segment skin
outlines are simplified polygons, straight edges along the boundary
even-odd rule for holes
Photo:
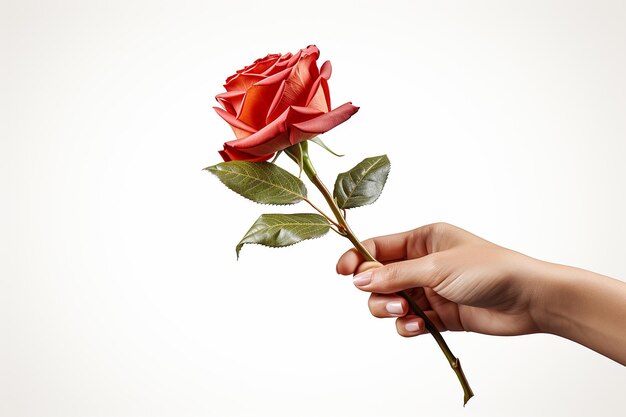
[[[423,320],[410,313],[406,301],[394,293],[404,290],[408,291],[440,331],[469,331],[493,335],[520,335],[540,332],[558,335],[577,342],[626,366],[626,283],[582,269],[541,261],[494,244],[457,227],[443,223],[436,223],[406,232],[373,238],[362,243],[380,263],[365,262],[355,249],[347,252],[338,260],[337,273],[344,275],[356,274],[353,280],[358,289],[371,293],[368,304],[372,315],[381,318],[396,317],[396,327],[399,334],[407,338],[425,333]]]

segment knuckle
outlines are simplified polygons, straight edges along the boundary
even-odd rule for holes
[[[440,279],[444,276],[444,267],[446,264],[444,259],[444,253],[440,252],[435,252],[423,258],[423,265],[425,277],[430,284],[434,286],[434,282]]]
[[[432,275],[436,275],[439,271],[441,267],[441,257],[440,252],[434,252],[423,258],[423,263],[425,272],[432,276]]]
[[[388,293],[393,292],[393,283],[397,280],[398,272],[398,267],[394,264],[389,264],[385,266],[377,269],[373,272],[373,276],[372,278],[378,292],[384,293]]]
[[[444,222],[436,222],[431,225],[432,230],[434,235],[443,235],[447,233],[451,230],[453,226],[451,224]]]

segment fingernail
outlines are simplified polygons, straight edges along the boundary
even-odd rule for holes
[[[411,332],[416,332],[420,330],[420,326],[419,326],[418,322],[412,321],[413,322],[408,322],[405,326],[406,331]]]
[[[398,301],[393,301],[386,304],[386,311],[392,314],[402,314],[403,312],[402,303]]]
[[[353,281],[354,285],[359,286],[364,286],[370,283],[371,282],[371,278],[372,272],[368,271],[361,273],[354,276]]]

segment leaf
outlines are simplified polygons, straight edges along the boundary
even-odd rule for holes
[[[317,137],[315,137],[313,138],[308,140],[316,144],[335,156],[339,157],[343,157],[344,156],[343,154],[339,154],[330,149],[322,140]]]
[[[339,174],[335,183],[334,192],[334,196],[338,204],[341,209],[346,209],[358,207],[370,204],[376,201],[381,194],[390,170],[390,161],[386,155],[373,157],[367,158],[350,170],[344,173]]]
[[[318,214],[306,213],[300,214],[264,214],[260,216],[238,244],[236,247],[237,258],[239,258],[240,251],[244,244],[259,244],[271,247],[282,247],[292,245],[304,240],[320,237],[327,233],[330,227],[328,220],[324,217]]]
[[[228,161],[204,169],[216,175],[222,183],[232,190],[246,198],[261,204],[285,205],[298,203],[307,197],[307,189],[302,181],[287,171],[274,164],[266,162],[232,161]]]

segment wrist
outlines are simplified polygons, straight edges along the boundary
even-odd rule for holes
[[[542,264],[543,277],[538,280],[540,286],[537,290],[535,317],[538,328],[541,332],[554,334],[579,343],[621,363],[626,365],[626,326],[621,318],[626,316],[626,283],[579,268],[547,263]]]
[[[566,266],[542,261],[538,261],[539,265],[536,274],[536,288],[533,306],[531,312],[540,332],[564,336],[570,333],[573,324],[571,320],[571,310],[575,307],[578,294],[575,276],[578,271],[574,268]]]

